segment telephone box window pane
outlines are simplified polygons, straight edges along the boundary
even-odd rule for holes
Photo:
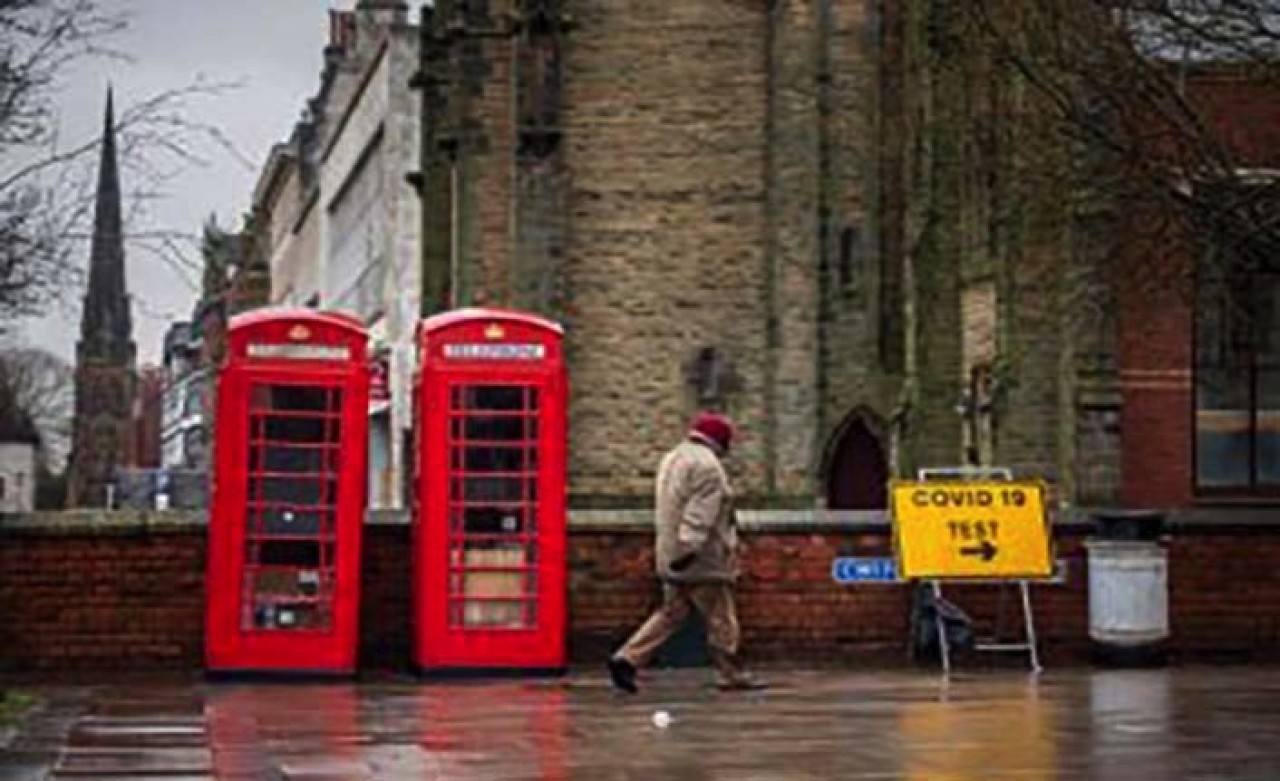
[[[252,599],[248,600],[245,630],[327,630],[331,621],[332,576],[315,569],[299,570],[285,568],[263,569],[253,571],[251,586]]]
[[[525,409],[525,388],[518,386],[482,385],[455,387],[452,394],[452,406],[455,411],[520,411]]]
[[[262,565],[285,567],[289,566],[314,568],[320,566],[321,560],[321,546],[319,542],[290,540],[284,541],[277,540],[258,542],[258,563]]]
[[[517,443],[532,440],[536,432],[536,424],[522,417],[471,415],[461,420],[461,430],[454,433],[454,439],[488,442]]]
[[[449,592],[454,609],[450,610],[451,625],[456,627],[521,629],[532,627],[531,618],[537,618],[524,607],[531,597],[536,596],[537,574],[530,568],[528,548],[523,543],[494,541],[468,542],[464,547],[455,548],[450,560],[455,570],[451,575]]]
[[[341,407],[342,389],[311,386],[291,385],[270,386],[269,403],[269,410],[279,412],[325,412],[336,413]],[[263,397],[255,397],[255,401],[262,402]]]
[[[485,507],[468,507],[463,511],[465,520],[464,533],[469,534],[496,535],[501,534],[514,534],[522,531],[522,509],[518,507],[507,508]]]
[[[536,529],[537,498],[537,389],[518,385],[471,385],[451,388],[451,439],[450,468],[451,536],[449,563],[450,625],[456,628],[525,629],[535,626],[537,612],[529,610],[529,601],[536,597],[537,575],[532,568],[537,559],[537,545],[527,537]]]
[[[526,627],[522,601],[515,600],[468,600],[464,603],[464,624],[467,628],[520,629]]]
[[[532,567],[532,547],[521,542],[468,542],[459,559],[462,573],[453,575],[451,594],[464,604],[463,610],[452,613],[455,626],[519,629],[536,627],[536,613],[527,610],[527,603],[537,595],[537,573]]]
[[[247,476],[248,509],[244,585],[243,629],[279,631],[328,630],[331,622],[336,546],[332,538],[338,495],[342,391],[338,388],[259,384],[250,393],[251,438],[248,443]]]
[[[517,543],[472,543],[465,549],[463,593],[465,608],[463,612],[464,625],[470,627],[522,628],[526,625],[521,605],[525,592],[525,546]]]
[[[296,567],[330,569],[334,563],[335,545],[333,541],[320,536],[315,540],[282,539],[262,534],[254,534],[249,541],[247,562],[256,565],[275,568]]]
[[[251,477],[249,485],[250,494],[262,501],[284,504],[316,506],[324,504],[329,492],[328,480],[323,481],[313,478]]]
[[[305,509],[277,506],[262,507],[260,512],[261,523],[259,529],[268,534],[291,535],[303,535],[318,534],[330,531],[332,527],[331,515],[324,510]]]
[[[461,480],[462,486],[461,495],[464,500],[471,503],[500,502],[504,503],[519,502],[524,498],[522,494],[523,480],[519,477],[466,477]]]
[[[489,446],[476,446],[454,450],[455,460],[466,472],[479,473],[501,472],[506,473],[520,472],[530,468],[529,455],[534,451],[520,447]]]
[[[261,448],[253,448],[250,453],[250,473],[262,471],[277,473],[302,474],[313,474],[326,471],[328,467],[328,448],[323,447],[307,448],[291,447],[281,444],[263,442]]]
[[[271,441],[298,444],[312,444],[330,442],[336,439],[336,427],[327,414],[321,412],[319,417],[289,416],[270,416],[265,418],[265,429],[262,438]]]

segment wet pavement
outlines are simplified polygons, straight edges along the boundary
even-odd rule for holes
[[[947,683],[925,671],[773,673],[774,691],[732,695],[713,691],[704,671],[654,672],[639,697],[618,697],[597,676],[585,675],[552,682],[445,684],[401,680],[355,684],[235,684],[129,683],[39,688],[46,703],[30,715],[0,755],[0,779],[167,779],[279,779],[356,781],[360,779],[529,779],[742,781],[836,779],[1280,779],[1280,668],[1193,668],[1161,671],[1050,671],[1037,678],[1007,671],[960,674]],[[654,711],[667,710],[673,722],[665,728],[654,725]]]

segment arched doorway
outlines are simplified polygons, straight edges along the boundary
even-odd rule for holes
[[[887,505],[888,460],[881,439],[873,428],[875,419],[870,412],[856,411],[846,420],[828,453],[826,477],[826,496],[828,510],[864,510],[885,509]]]

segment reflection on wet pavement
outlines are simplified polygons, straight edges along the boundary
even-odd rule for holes
[[[53,688],[0,758],[0,781],[35,779],[430,779],[502,781],[508,779],[688,779],[692,781],[835,779],[1107,779],[1280,778],[1280,669],[1205,669],[1129,672],[1052,671],[1038,678],[1007,672],[973,673],[944,682],[925,672],[814,672],[773,675],[782,686],[762,694],[721,694],[708,688],[706,673],[657,672],[639,697],[619,697],[592,675],[549,682],[508,682],[442,685],[405,680],[356,684],[129,684]],[[651,716],[659,709],[671,712],[671,726],[656,727]]]

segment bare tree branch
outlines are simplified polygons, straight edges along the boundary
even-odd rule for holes
[[[1050,111],[1074,159],[1068,171],[1046,171],[1044,175],[1063,177],[1064,188],[1088,191],[1086,197],[1151,213],[1156,223],[1199,232],[1212,225],[1212,234],[1238,248],[1262,239],[1275,244],[1276,222],[1257,203],[1276,203],[1274,187],[1250,187],[1238,198],[1226,194],[1239,188],[1253,152],[1239,148],[1190,78],[1209,67],[1229,68],[1255,83],[1280,83],[1280,8],[1271,0],[1019,0],[977,0],[964,4],[971,22],[999,62],[1011,68],[1031,90],[1041,109]]]
[[[93,217],[95,170],[100,141],[96,136],[67,143],[59,131],[55,109],[68,69],[87,60],[128,59],[113,46],[115,36],[127,28],[129,19],[106,0],[0,0],[0,335],[17,320],[42,313],[49,302],[67,303],[68,294],[78,289]],[[218,127],[193,119],[195,103],[225,94],[237,85],[197,78],[188,85],[167,89],[122,107],[114,127],[122,179],[126,188],[125,237],[129,247],[144,257],[171,268],[188,287],[199,264],[195,239],[152,224],[155,204],[169,196],[169,187],[188,169],[209,165],[216,155],[226,155],[252,171],[252,166]]]
[[[46,467],[56,472],[61,470],[70,447],[74,404],[73,368],[60,358],[45,350],[34,348],[7,348],[0,351],[0,400],[5,408],[0,413],[11,416],[10,420],[20,419],[29,421],[35,428],[41,440],[40,451]]]

